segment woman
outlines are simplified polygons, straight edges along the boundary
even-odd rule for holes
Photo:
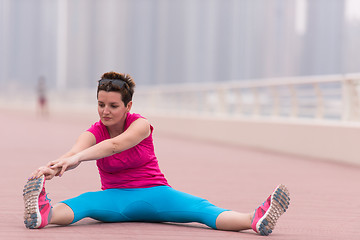
[[[204,199],[181,192],[171,188],[158,166],[158,162],[155,155],[152,136],[153,128],[146,119],[139,115],[130,113],[135,84],[131,76],[114,72],[104,73],[99,82],[97,92],[99,121],[92,125],[86,132],[82,133],[70,151],[58,159],[49,163],[33,172],[24,188],[24,197],[25,209],[24,222],[27,228],[42,228],[49,224],[66,225],[74,223],[86,217],[105,222],[141,221],[148,222],[197,222],[205,224],[214,229],[238,231],[252,228],[256,232],[262,235],[267,235],[271,233],[280,215],[285,212],[289,204],[289,193],[284,185],[279,185],[266,201],[253,212],[249,213],[240,213],[217,207]],[[100,175],[102,186],[102,191],[84,193],[77,197],[63,201],[52,207],[45,191],[45,180],[49,180],[56,176],[61,176],[68,170],[76,168],[81,162],[96,160]]]

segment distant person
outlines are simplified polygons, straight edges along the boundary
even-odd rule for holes
[[[273,230],[278,219],[286,210],[289,204],[289,192],[284,185],[277,186],[273,192],[255,211],[247,213],[241,213],[217,207],[206,200],[174,189],[170,186],[159,168],[158,161],[155,155],[152,135],[154,128],[144,117],[135,113],[130,113],[135,83],[130,75],[113,72],[106,72],[98,82],[97,92],[99,121],[95,123],[86,131],[81,134],[71,150],[55,161],[51,161],[45,166],[39,168],[32,173],[23,191],[25,207],[24,222],[27,228],[43,228],[49,224],[66,225],[72,224],[86,217],[92,218],[104,222],[175,222],[179,223],[194,222],[202,223],[214,229],[237,231],[251,229],[262,235],[269,235]],[[52,207],[45,191],[45,180],[51,180],[55,176],[61,177],[65,171],[75,169],[82,161],[96,161],[99,172],[103,191],[88,192],[61,202]]]
[[[38,111],[41,116],[47,116],[49,112],[48,111],[48,105],[46,93],[46,85],[45,78],[42,76],[41,76],[38,81],[37,88],[38,107]]]

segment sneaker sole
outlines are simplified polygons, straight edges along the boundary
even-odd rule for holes
[[[274,191],[271,196],[271,201],[269,209],[267,211],[262,218],[261,217],[256,225],[256,228],[259,234],[267,236],[274,230],[277,221],[282,214],[287,210],[290,203],[290,194],[288,190],[285,185],[279,185]]]
[[[23,192],[23,196],[25,209],[24,216],[24,223],[27,228],[33,229],[38,228],[41,224],[41,216],[38,203],[39,196],[43,188],[44,180],[44,176],[39,177],[41,178],[29,180],[28,181],[24,187]]]

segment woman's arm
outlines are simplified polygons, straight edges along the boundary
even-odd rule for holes
[[[71,150],[66,153],[58,159],[62,159],[70,157],[83,150],[92,146],[96,144],[96,140],[94,135],[87,131],[81,134],[78,138],[76,142],[71,149]],[[61,168],[50,168],[52,164],[50,162],[45,166],[43,166],[39,168],[33,172],[29,179],[36,178],[41,177],[39,176],[45,175],[46,179],[49,180],[53,178],[54,176],[58,176],[61,170]],[[69,168],[65,170],[69,170],[74,168],[80,164],[74,165],[70,168]]]
[[[67,158],[60,159],[50,162],[51,169],[62,168],[58,175],[61,176],[67,170],[75,167],[83,161],[88,161],[100,159],[121,152],[130,148],[136,145],[149,136],[151,131],[150,129],[150,125],[146,119],[140,118],[132,123],[126,131],[119,135],[113,138],[105,140],[99,143],[81,151]]]

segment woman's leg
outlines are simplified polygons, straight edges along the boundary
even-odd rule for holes
[[[205,224],[210,227],[218,230],[239,231],[249,229],[251,229],[251,225],[253,213],[241,213],[220,208],[212,204],[206,200],[195,196],[172,189],[167,189],[165,188],[163,193],[161,194],[166,202],[162,204],[166,208],[163,214],[162,214],[165,220],[168,214],[172,216],[167,221],[199,222]],[[175,211],[178,214],[174,214]]]
[[[271,234],[275,226],[277,221],[282,214],[287,210],[290,203],[290,194],[287,188],[283,185],[279,185],[269,197],[252,213],[244,214],[232,211],[223,212],[217,217],[216,221],[216,225],[217,229],[224,230],[239,231],[248,229],[252,229],[256,232],[262,235],[267,235]]]
[[[236,211],[227,211],[220,213],[216,220],[216,228],[220,230],[239,231],[249,229],[251,229],[251,219],[254,213],[247,213],[249,214],[234,212]],[[59,203],[53,206],[51,219],[49,223],[52,224],[63,225],[67,225],[71,224],[74,219],[74,212],[69,206],[64,203]]]
[[[153,216],[159,221],[168,222],[197,222],[205,224],[210,227],[215,229],[224,230],[239,231],[253,228],[252,229],[256,232],[262,235],[269,235],[274,228],[278,219],[286,210],[289,204],[289,192],[284,185],[279,185],[263,204],[261,204],[253,213],[240,213],[220,208],[215,206],[204,199],[175,190],[169,187],[158,187],[147,190],[148,192],[143,196],[149,199],[144,200],[155,209]],[[160,198],[154,196],[161,196]]]
[[[67,225],[71,224],[74,219],[74,213],[72,209],[67,205],[63,203],[58,203],[53,207],[52,212],[51,220],[50,220],[49,224],[66,225]]]
[[[220,213],[216,220],[216,225],[217,229],[221,230],[236,231],[246,230],[251,228],[252,217],[254,213],[246,213],[248,214],[232,211],[227,211]]]
[[[251,223],[252,217],[254,213],[241,213],[233,211],[225,211],[220,213],[216,220],[216,228],[220,230],[239,231],[249,229],[251,229]],[[54,206],[52,210],[52,214],[50,224],[64,225],[68,225],[72,223],[74,219],[74,213],[72,209],[67,205],[63,203],[59,203]]]

